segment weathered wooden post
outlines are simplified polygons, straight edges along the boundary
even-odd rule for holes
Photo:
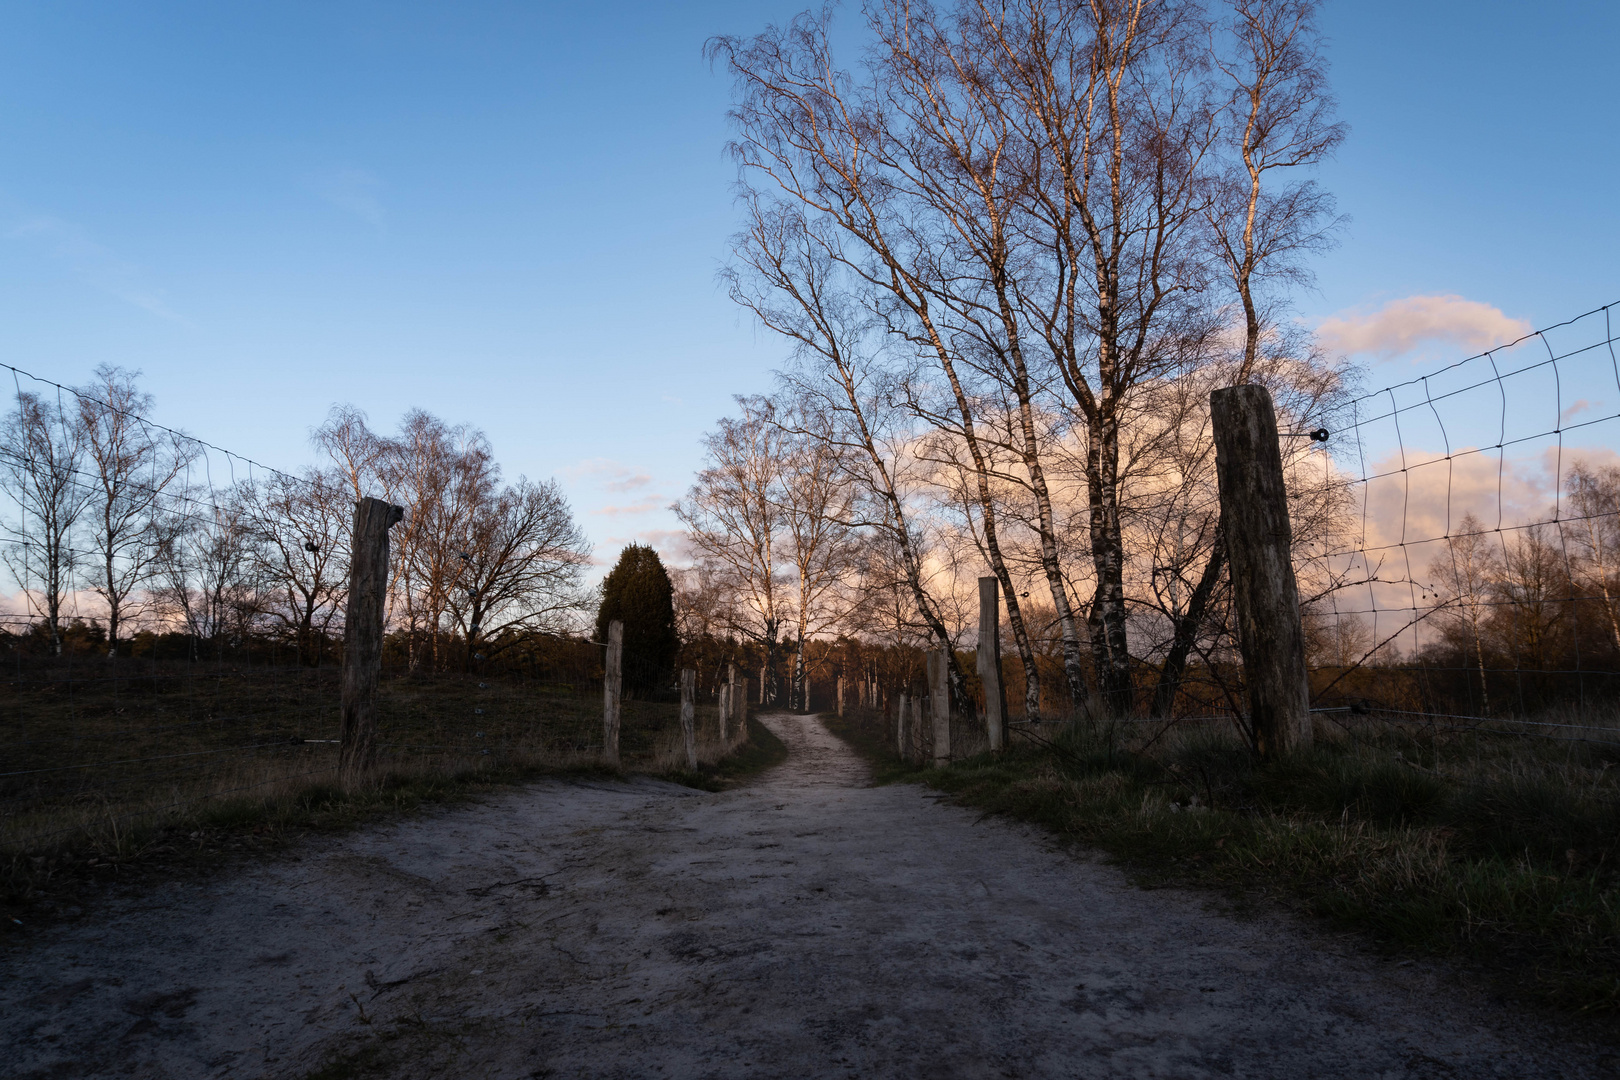
[[[907,756],[909,760],[921,761],[921,748],[923,705],[923,697],[919,695],[911,700],[911,720],[908,729],[908,739]]]
[[[389,529],[403,518],[403,508],[369,496],[356,502],[353,518],[349,591],[347,598],[340,712],[339,775],[345,786],[360,782],[375,762],[376,696],[380,676],[388,573]]]
[[[727,741],[730,712],[730,695],[732,687],[729,682],[720,682],[717,691],[717,714],[720,738],[723,745]]]
[[[689,770],[695,772],[698,766],[695,720],[695,689],[696,671],[688,668],[680,672],[681,708],[680,716],[686,756]]]
[[[619,741],[621,713],[622,679],[623,625],[621,620],[612,620],[609,624],[604,685],[604,760],[610,767],[618,768],[620,764]]]
[[[731,665],[732,692],[728,696],[732,710],[732,729],[736,734],[732,737],[738,741],[746,736],[747,720],[747,703],[746,680],[737,666]]]
[[[999,581],[995,576],[978,578],[980,600],[977,669],[982,681],[985,698],[985,714],[990,751],[999,753],[1004,743],[1006,705],[1001,666],[999,627]]]
[[[841,719],[845,714],[845,681],[843,675],[840,674],[836,680],[836,713]]]
[[[1291,556],[1291,530],[1274,405],[1266,387],[1250,384],[1217,389],[1210,397],[1221,514],[1231,571],[1240,643],[1258,752],[1263,758],[1275,758],[1310,743],[1309,687],[1297,586]]]
[[[896,717],[897,741],[897,751],[903,759],[907,757],[908,691],[902,690],[899,695]]]
[[[950,734],[950,706],[948,686],[948,668],[945,655],[942,650],[930,650],[927,654],[927,668],[933,724],[933,763],[936,768],[948,763],[951,757]]]

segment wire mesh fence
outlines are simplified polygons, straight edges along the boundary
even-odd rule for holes
[[[188,819],[200,807],[265,802],[338,785],[340,668],[294,666],[269,648],[235,650],[212,659],[84,656],[28,657],[15,649],[5,670],[4,753],[0,767],[0,855],[13,855]],[[482,670],[455,672],[386,668],[379,692],[379,775],[456,775],[593,764],[603,752],[602,648],[588,641],[558,639]],[[620,758],[626,769],[663,772],[685,766],[679,699],[661,686],[626,697],[621,706]],[[695,711],[704,761],[723,754],[720,721],[712,690]]]
[[[1316,593],[1305,612],[1314,647],[1313,691],[1317,707],[1377,706],[1390,715],[1447,717],[1487,727],[1550,733],[1610,725],[1620,681],[1620,501],[1620,371],[1610,308],[1604,307],[1489,351],[1356,397],[1341,412],[1333,448],[1317,450],[1317,465],[1343,487],[1351,522],[1304,557],[1302,590]]]

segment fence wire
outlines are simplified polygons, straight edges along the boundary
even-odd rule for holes
[[[1342,526],[1300,560],[1317,704],[1326,707],[1358,698],[1397,713],[1524,720],[1545,711],[1567,707],[1582,715],[1612,707],[1620,675],[1620,455],[1620,368],[1610,307],[1603,307],[1496,348],[1357,396],[1339,412],[1331,443],[1312,455],[1325,483],[1341,485],[1349,513]]]

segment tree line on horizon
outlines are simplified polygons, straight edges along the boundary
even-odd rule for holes
[[[572,633],[593,597],[583,585],[590,547],[555,481],[505,480],[486,435],[468,424],[450,425],[420,408],[407,413],[395,434],[375,432],[353,406],[336,406],[311,437],[330,463],[293,474],[259,469],[222,488],[209,484],[205,447],[190,437],[147,422],[154,400],[138,386],[138,373],[103,364],[91,383],[55,400],[21,391],[0,430],[0,486],[12,501],[0,555],[30,607],[29,626],[10,634],[14,642],[59,656],[66,648],[93,648],[114,657],[167,635],[191,652],[219,653],[255,641],[277,641],[293,649],[300,663],[317,665],[335,658],[340,646],[355,500],[372,495],[406,507],[405,519],[392,531],[388,607],[391,646],[409,670],[443,671],[545,633]]]

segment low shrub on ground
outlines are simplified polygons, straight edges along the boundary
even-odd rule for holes
[[[1594,751],[1593,744],[1426,731],[1370,724],[1353,733],[1320,729],[1313,747],[1283,762],[1259,764],[1233,732],[1130,725],[1015,730],[1010,749],[931,770],[899,760],[880,717],[829,718],[830,725],[873,761],[879,781],[918,780],[978,807],[1032,821],[1108,852],[1144,883],[1216,886],[1250,902],[1265,894],[1286,898],[1404,952],[1467,956],[1492,972],[1512,991],[1578,1011],[1620,1013],[1620,768],[1620,749]]]

